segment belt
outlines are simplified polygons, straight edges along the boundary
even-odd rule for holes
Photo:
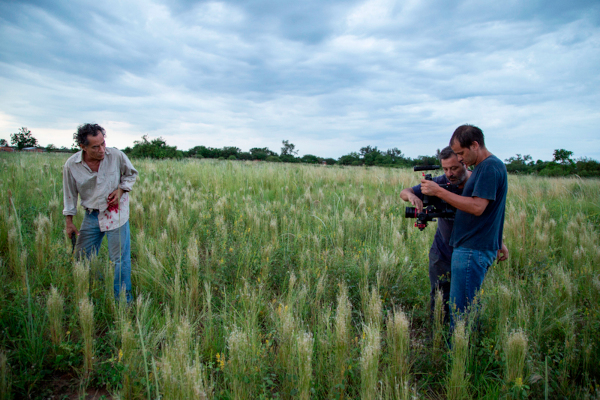
[[[94,212],[99,212],[99,209],[93,209],[85,208],[86,212],[89,214],[93,213]]]

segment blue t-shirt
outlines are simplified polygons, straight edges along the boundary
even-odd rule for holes
[[[437,220],[437,228],[431,250],[438,254],[443,261],[450,263],[452,255],[452,247],[449,243],[453,227],[454,221],[453,219],[439,218]],[[449,182],[445,174],[434,178],[433,181],[439,184],[448,184]],[[414,194],[422,200],[423,196],[421,189],[421,184],[412,187]],[[462,189],[458,189],[458,194],[461,194]]]
[[[506,168],[503,162],[493,155],[476,165],[461,194],[466,197],[477,197],[490,200],[482,215],[478,216],[457,210],[454,229],[451,236],[450,245],[454,247],[463,247],[476,250],[484,250],[495,251],[501,249],[505,210],[506,198],[508,186]]]

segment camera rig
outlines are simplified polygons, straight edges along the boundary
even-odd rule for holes
[[[444,218],[453,220],[456,212],[456,208],[437,197],[433,196],[423,195],[423,210],[419,213],[415,207],[406,207],[405,212],[405,218],[416,218],[415,227],[419,228],[422,231],[427,225],[427,221],[435,221],[435,218]],[[423,166],[415,166],[413,171],[426,171],[437,170],[442,167],[438,165],[425,165]],[[458,193],[458,185],[449,184],[449,183],[447,184],[440,184],[439,186],[453,193]],[[433,180],[432,175],[423,173],[424,180]]]

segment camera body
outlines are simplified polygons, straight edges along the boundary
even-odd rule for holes
[[[405,212],[405,218],[416,218],[415,227],[419,228],[421,231],[427,226],[427,222],[431,221],[435,221],[435,218],[439,218],[454,219],[456,208],[444,201],[434,196],[423,195],[423,210],[419,214],[415,207],[406,207]],[[436,170],[442,168],[438,165],[427,165],[425,166],[415,166],[413,171],[423,171]],[[458,194],[458,185],[449,184],[449,183],[447,184],[440,184],[439,186],[448,191]],[[424,179],[427,180],[433,180],[432,175],[423,173]]]

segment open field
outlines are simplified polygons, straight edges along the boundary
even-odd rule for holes
[[[481,294],[479,323],[458,327],[449,351],[444,327],[429,320],[428,254],[435,230],[435,222],[421,232],[402,216],[406,205],[398,197],[403,188],[417,183],[420,175],[405,169],[349,168],[222,161],[132,161],[141,174],[131,193],[132,266],[135,301],[130,307],[114,303],[110,265],[105,244],[98,259],[84,265],[73,263],[62,216],[62,167],[67,155],[0,154],[0,398],[47,398],[52,395],[96,393],[123,398],[311,399],[506,398],[600,398],[600,180],[510,176],[505,237],[511,259],[490,269]],[[74,220],[79,227],[82,210]]]

